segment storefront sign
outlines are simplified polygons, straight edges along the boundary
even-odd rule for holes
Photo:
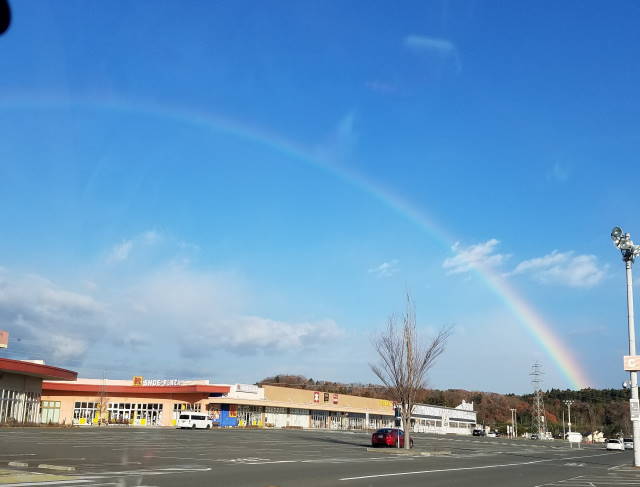
[[[627,371],[640,371],[640,356],[636,355],[632,355],[634,356],[624,356],[624,370]]]
[[[143,376],[134,376],[132,381],[132,385],[135,386],[143,386],[144,379]]]
[[[314,403],[319,403],[320,399],[320,393],[318,392],[314,392],[313,395],[314,399]]]
[[[238,417],[237,416],[237,405],[229,405],[229,409],[228,416],[234,418]]]
[[[182,386],[184,381],[177,379],[144,379],[142,386]]]
[[[8,342],[9,332],[4,330],[0,330],[0,348],[8,348]]]
[[[237,384],[236,387],[236,391],[239,392],[258,394],[260,390],[258,386],[250,384]]]
[[[333,394],[333,404],[338,404],[338,394]]]
[[[328,393],[324,393],[324,402],[327,403],[330,401],[330,394]]]

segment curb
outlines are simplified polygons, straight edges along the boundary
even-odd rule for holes
[[[416,456],[428,457],[433,456],[444,456],[451,455],[451,451],[447,450],[431,451],[432,452],[424,451],[416,451],[400,449],[385,449],[367,447],[367,452],[383,453],[395,455]]]
[[[42,464],[38,464],[37,468],[53,470],[64,471],[75,471],[77,467],[71,466],[62,466],[58,465]]]

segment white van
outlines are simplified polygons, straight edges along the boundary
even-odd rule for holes
[[[178,418],[176,422],[176,428],[185,429],[183,428],[196,429],[207,429],[211,428],[211,422],[206,414],[199,412],[181,411]]]

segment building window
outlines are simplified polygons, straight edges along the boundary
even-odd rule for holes
[[[41,401],[40,419],[41,423],[50,423],[55,424],[60,422],[60,417],[61,401]]]
[[[238,422],[239,426],[263,426],[263,412],[264,408],[260,406],[239,405],[237,410],[238,418]]]
[[[99,403],[93,402],[75,402],[74,407],[74,412],[73,417],[74,423],[79,424],[90,424],[98,421],[99,408]]]
[[[4,389],[0,389],[0,422],[33,423],[38,422],[40,397],[39,393]]]
[[[161,424],[163,404],[159,403],[109,403],[108,408],[108,422],[114,424],[120,424],[153,425]]]

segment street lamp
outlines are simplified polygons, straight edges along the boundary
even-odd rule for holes
[[[575,402],[572,400],[567,400],[563,401],[566,406],[567,404],[568,410],[568,422],[569,434],[572,432],[571,427],[571,420],[570,411],[571,405]]]
[[[634,315],[633,304],[632,269],[632,265],[636,256],[640,254],[640,246],[634,245],[629,233],[624,233],[620,227],[614,227],[611,233],[611,238],[615,246],[621,251],[622,259],[625,263],[626,271],[627,295],[628,328],[629,346],[629,355],[636,356]],[[634,445],[634,466],[640,467],[640,418],[634,416],[633,405],[637,406],[639,397],[638,392],[637,371],[630,371],[631,387],[631,402]]]

